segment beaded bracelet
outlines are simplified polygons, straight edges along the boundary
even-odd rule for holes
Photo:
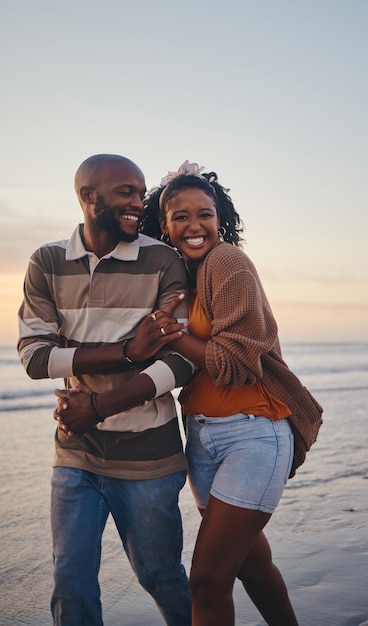
[[[134,362],[130,358],[127,353],[127,347],[130,340],[131,339],[125,339],[122,344],[123,356],[123,360],[125,361],[129,364],[130,368],[134,368],[135,366]]]
[[[89,393],[89,405],[90,409],[94,416],[98,424],[99,423],[104,422],[104,418],[100,414],[97,409],[96,402],[96,395],[98,395],[94,392]]]

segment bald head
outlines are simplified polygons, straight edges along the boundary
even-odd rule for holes
[[[75,175],[75,190],[80,200],[81,200],[80,191],[83,187],[98,188],[103,178],[107,175],[122,169],[123,167],[127,171],[138,174],[144,177],[142,172],[136,164],[127,158],[119,155],[107,154],[98,154],[87,158],[79,167]]]

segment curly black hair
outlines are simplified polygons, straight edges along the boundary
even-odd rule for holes
[[[144,200],[144,212],[141,224],[141,232],[157,239],[161,238],[162,232],[160,226],[160,218],[164,223],[166,219],[165,207],[167,203],[175,197],[182,191],[189,188],[197,188],[201,190],[214,200],[220,224],[223,240],[234,245],[239,246],[242,240],[239,234],[243,232],[243,227],[241,219],[234,206],[230,196],[228,194],[229,190],[221,185],[215,172],[203,173],[199,176],[193,175],[179,175],[162,188],[155,187],[147,193]]]

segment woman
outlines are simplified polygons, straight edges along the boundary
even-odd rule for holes
[[[159,223],[165,240],[180,251],[186,262],[192,288],[189,297],[189,336],[185,334],[171,344],[176,350],[196,363],[200,369],[192,381],[184,388],[179,397],[186,419],[189,478],[198,507],[203,517],[195,548],[190,578],[193,607],[193,626],[224,626],[235,624],[232,591],[235,579],[239,578],[268,625],[276,626],[295,626],[297,622],[283,579],[272,561],[270,548],[263,531],[281,497],[287,479],[304,458],[306,448],[294,451],[293,431],[289,419],[293,413],[297,424],[302,422],[304,410],[313,414],[309,446],[315,439],[321,420],[321,409],[282,360],[275,321],[254,265],[239,247],[240,219],[227,192],[218,182],[216,174],[201,174],[197,165],[186,162],[177,173],[168,175],[160,188],[153,191],[146,200],[146,214],[142,232],[157,237]],[[163,311],[156,311],[153,320],[161,334],[166,336],[177,332],[176,320]]]
[[[190,578],[193,607],[193,626],[230,626],[234,624],[233,585],[237,576],[269,626],[296,626],[297,622],[282,576],[272,561],[271,551],[263,531],[280,499],[287,479],[304,460],[306,451],[315,440],[321,423],[321,408],[282,360],[275,321],[254,265],[240,248],[240,219],[227,192],[218,182],[216,174],[201,174],[197,165],[186,162],[179,170],[163,179],[161,187],[152,191],[146,199],[146,213],[142,228],[145,235],[158,236],[162,233],[166,241],[179,250],[186,262],[191,287],[189,297],[189,333],[182,333],[182,327],[172,315],[176,303],[148,315],[138,330],[136,337],[128,346],[128,359],[138,362],[167,344],[197,365],[198,370],[192,381],[181,391],[180,399],[186,419],[189,478],[198,507],[203,517],[195,547]],[[109,394],[95,394],[101,416],[111,415]]]

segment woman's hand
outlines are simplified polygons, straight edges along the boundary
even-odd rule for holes
[[[128,344],[128,356],[134,362],[138,362],[143,361],[154,355],[159,350],[169,343],[178,339],[183,335],[182,330],[186,325],[177,321],[173,314],[174,311],[184,298],[184,294],[180,294],[164,307],[155,311],[144,318],[137,328],[135,336]]]
[[[91,409],[90,402],[90,396],[91,390],[85,385],[80,384],[71,390],[55,389],[54,394],[58,397],[57,406],[54,412],[54,419],[59,422],[58,428],[70,436],[81,435],[90,428],[96,426],[96,417]]]

